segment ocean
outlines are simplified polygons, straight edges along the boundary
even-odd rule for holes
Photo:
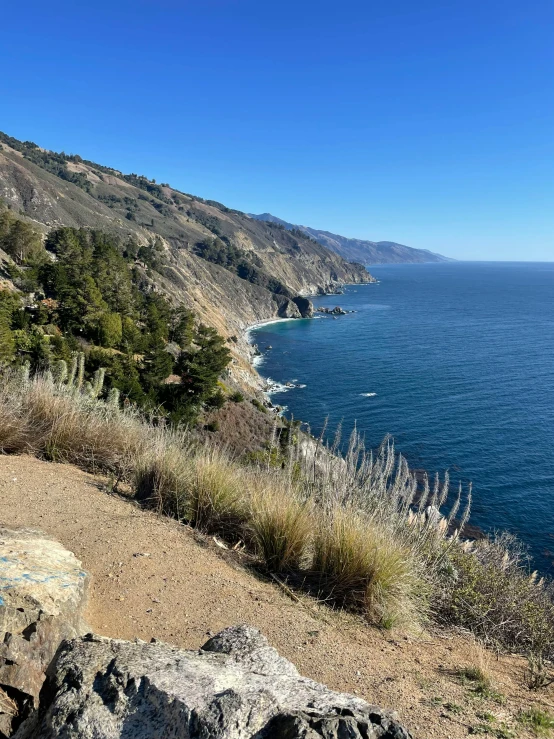
[[[318,434],[328,417],[328,436],[342,422],[344,436],[356,425],[370,447],[377,447],[385,434],[391,434],[412,467],[432,472],[450,470],[451,481],[473,482],[472,523],[485,531],[507,530],[518,535],[528,546],[540,571],[554,576],[554,263],[452,263],[377,266],[367,268],[380,283],[347,286],[343,295],[314,298],[314,305],[356,311],[334,319],[328,316],[269,324],[251,332],[262,353],[258,368],[261,375],[281,384],[271,401],[287,407],[287,414],[310,424],[313,433]],[[297,387],[284,389],[285,382],[293,382]]]

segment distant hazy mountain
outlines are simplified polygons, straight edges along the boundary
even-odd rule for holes
[[[310,227],[292,224],[268,213],[258,214],[249,214],[251,218],[277,224],[288,230],[299,230],[329,249],[335,252],[348,261],[361,263],[365,265],[387,263],[424,263],[453,261],[448,258],[424,249],[417,249],[393,242],[387,241],[376,242],[365,240],[349,238],[326,231],[315,229]]]

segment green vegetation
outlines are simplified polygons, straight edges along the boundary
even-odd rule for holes
[[[225,237],[206,239],[196,245],[195,250],[196,254],[207,261],[220,265],[238,276],[242,279],[265,288],[274,293],[290,298],[294,297],[289,289],[278,280],[267,274],[261,267],[261,260],[256,255],[237,248]]]
[[[177,422],[193,423],[202,407],[221,407],[225,400],[217,385],[218,378],[229,362],[230,354],[223,339],[214,329],[196,324],[194,314],[181,307],[173,307],[150,283],[134,259],[157,267],[162,252],[161,241],[157,240],[147,247],[94,230],[63,228],[49,232],[43,246],[41,238],[29,225],[6,210],[0,213],[0,245],[21,267],[11,275],[19,293],[0,292],[0,362],[29,362],[32,371],[45,371],[60,361],[70,362],[77,351],[85,354],[85,380],[102,368],[106,392],[116,388],[125,400]]]
[[[535,706],[528,710],[521,713],[518,718],[521,724],[529,728],[539,737],[551,737],[554,730],[554,718],[550,713]]]
[[[67,155],[63,152],[59,153],[41,150],[34,142],[22,142],[1,132],[0,133],[0,143],[4,143],[23,154],[25,158],[48,172],[76,185],[89,193],[91,188],[90,183],[85,174],[69,170],[67,166],[67,162],[76,162],[81,161],[81,158],[75,155]]]
[[[4,250],[17,264],[22,264],[31,259],[38,256],[42,250],[42,241],[40,235],[33,229],[31,225],[24,221],[15,217],[11,211],[7,209],[0,213],[0,248]]]
[[[525,552],[514,537],[504,534],[467,545],[452,552],[449,571],[445,572],[443,593],[437,604],[437,615],[444,623],[462,626],[477,634],[485,643],[498,649],[506,648],[521,651],[531,656],[531,661],[535,662],[550,650],[554,641],[554,606],[550,585],[529,569],[529,562]]]
[[[253,406],[259,411],[263,413],[267,413],[267,409],[258,399],[254,398],[251,401]]]

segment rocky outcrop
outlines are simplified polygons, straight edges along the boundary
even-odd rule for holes
[[[324,314],[336,316],[354,312],[355,311],[348,311],[343,309],[339,306],[337,306],[332,309],[325,307],[317,307],[316,311]]]
[[[278,312],[278,316],[282,318],[300,318],[301,314],[296,304],[292,300],[288,300],[281,305]]]
[[[302,318],[309,318],[313,317],[314,313],[314,307],[311,301],[304,297],[300,296],[293,299],[298,309]]]
[[[298,675],[296,668],[274,650],[257,630],[246,625],[227,629],[208,641],[200,651],[182,651],[163,644],[112,640],[91,635],[64,643],[51,668],[42,694],[41,715],[34,727],[22,727],[17,739],[152,739],[160,737],[179,739],[340,739],[409,739],[410,735],[397,721],[395,716],[353,696],[334,692],[322,685]]]
[[[78,560],[58,543],[39,532],[27,530],[14,531],[0,528],[0,735],[10,736],[14,729],[37,707],[39,694],[45,678],[45,672],[63,639],[75,637],[86,630],[83,621],[87,587],[87,578]]]

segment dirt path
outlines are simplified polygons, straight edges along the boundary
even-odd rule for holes
[[[475,698],[469,688],[447,673],[476,661],[469,641],[459,636],[440,635],[412,637],[380,632],[366,626],[356,618],[332,612],[307,600],[304,607],[290,599],[275,583],[265,581],[240,567],[209,539],[200,542],[189,529],[138,508],[133,504],[107,493],[101,481],[71,466],[46,463],[28,457],[0,457],[0,526],[41,528],[74,552],[93,577],[87,620],[96,633],[128,639],[154,637],[187,648],[198,648],[210,635],[229,625],[245,622],[260,628],[270,642],[304,674],[335,689],[355,693],[371,702],[394,708],[417,739],[466,737],[470,728],[482,724],[498,727],[504,720],[511,724],[516,738],[530,736],[511,720],[519,710],[537,702],[554,709],[554,689],[532,694],[523,687],[524,661],[517,658],[489,659],[496,689],[506,697],[504,705]],[[495,715],[496,722],[477,717],[485,711]]]

